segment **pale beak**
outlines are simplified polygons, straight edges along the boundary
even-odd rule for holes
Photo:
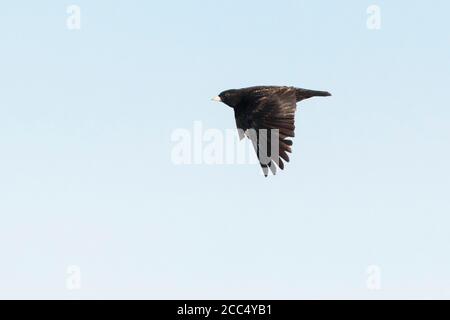
[[[222,98],[221,100],[220,96],[217,96],[211,99],[213,100],[211,101],[222,102]]]

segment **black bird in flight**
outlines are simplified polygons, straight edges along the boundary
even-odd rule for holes
[[[268,177],[269,169],[275,176],[276,172],[276,165],[284,171],[284,161],[289,162],[289,155],[293,143],[291,139],[295,136],[295,114],[297,102],[314,97],[322,97],[331,96],[330,92],[310,90],[292,87],[270,86],[260,86],[247,88],[228,90],[223,92],[212,100],[222,102],[234,109],[236,123],[241,141],[246,135],[252,142],[265,176]]]

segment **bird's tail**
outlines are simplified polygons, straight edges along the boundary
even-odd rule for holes
[[[297,88],[296,91],[297,102],[298,101],[299,101],[311,98],[312,97],[325,97],[330,96],[332,95],[328,92],[324,91],[320,91],[304,89]]]

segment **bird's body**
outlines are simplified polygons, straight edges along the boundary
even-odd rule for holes
[[[316,96],[331,96],[329,92],[303,89],[292,87],[268,86],[257,86],[248,88],[228,90],[223,92],[217,97],[213,99],[222,102],[234,109],[236,124],[241,140],[246,135],[253,143],[256,152],[265,175],[267,177],[269,169],[276,175],[276,164],[280,169],[284,169],[284,165],[283,160],[289,163],[289,158],[288,153],[291,153],[292,139],[295,135],[295,114],[297,102]]]

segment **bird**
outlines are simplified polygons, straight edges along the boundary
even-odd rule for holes
[[[273,175],[277,175],[277,166],[283,171],[285,167],[285,163],[290,161],[288,153],[292,153],[293,140],[291,139],[295,137],[295,114],[298,102],[314,97],[327,97],[332,95],[326,91],[309,90],[290,86],[256,86],[252,87],[227,90],[222,92],[211,100],[221,102],[234,109],[235,120],[240,140],[242,140],[246,137],[250,139],[252,143],[258,158],[265,177],[269,176],[269,169]]]

